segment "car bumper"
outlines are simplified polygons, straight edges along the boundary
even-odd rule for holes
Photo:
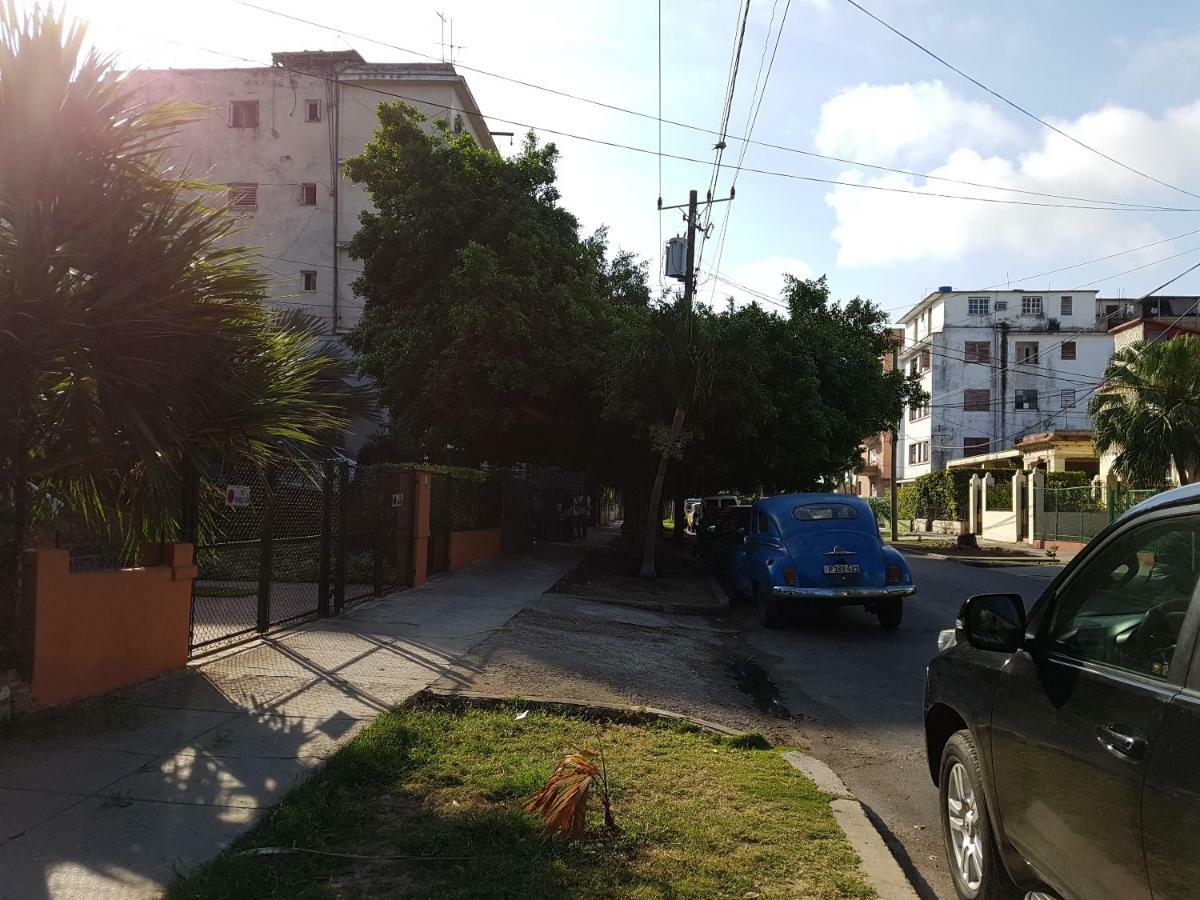
[[[912,595],[915,591],[914,585],[894,585],[883,587],[821,587],[775,586],[772,592],[774,597],[782,599],[834,601],[838,603],[851,604],[886,599],[896,599]]]

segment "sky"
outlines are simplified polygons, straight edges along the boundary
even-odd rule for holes
[[[1115,0],[860,0],[863,6],[984,84],[1080,141],[1151,177],[1133,173],[1035,122],[942,65],[842,0],[751,0],[716,196],[727,196],[742,149],[744,171],[737,175],[735,201],[711,206],[697,297],[702,303],[747,302],[752,295],[728,282],[777,298],[786,275],[827,278],[835,298],[869,297],[896,317],[936,287],[1101,290],[1101,296],[1138,296],[1200,260],[1200,195],[1200,142],[1200,5],[1188,0],[1133,4]],[[329,27],[298,24],[229,0],[71,0],[65,12],[90,22],[91,41],[130,68],[245,66],[245,57],[269,64],[271,51],[354,48],[371,62],[418,61],[421,53],[441,58],[442,14],[454,21],[455,58],[492,130],[518,132],[517,142],[497,138],[502,152],[514,152],[527,125],[558,146],[561,202],[577,215],[585,231],[607,226],[611,243],[647,259],[654,288],[678,285],[658,275],[661,241],[683,231],[682,211],[655,208],[685,203],[690,188],[707,191],[722,113],[739,13],[739,0],[661,1],[645,0],[588,3],[355,0],[252,0]],[[643,113],[637,116],[495,78],[467,66]],[[660,85],[663,117],[701,130],[662,124],[661,151],[696,161],[657,157]],[[1200,269],[1172,285],[1167,293],[1200,293]],[[799,150],[915,173],[901,174],[803,155]],[[934,193],[1059,205],[1054,207],[933,197]],[[1172,208],[1181,212],[1116,208],[1111,202]],[[1085,204],[997,188],[1084,198]],[[926,174],[973,182],[985,187],[927,180]],[[752,124],[752,139],[778,147],[741,144]],[[1069,208],[1109,200],[1101,210]],[[766,65],[783,22],[773,66]],[[764,84],[757,116],[754,88]]]

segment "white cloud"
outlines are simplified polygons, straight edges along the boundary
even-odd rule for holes
[[[1013,260],[1013,276],[1044,260],[1075,253],[1084,258],[1124,249],[1187,230],[1190,220],[1181,214],[1110,211],[1101,212],[918,198],[909,195],[842,187],[825,195],[837,218],[832,235],[838,246],[838,264],[851,266],[923,261],[952,262],[978,252]],[[1026,190],[1135,203],[1197,207],[1200,202],[1152,183],[1047,130],[1039,130],[1022,153],[986,155],[961,146],[946,153],[930,174]],[[1182,149],[1200,142],[1200,106],[1199,102],[1167,111],[1160,119],[1137,110],[1109,106],[1056,125],[1080,140],[1161,179],[1185,187],[1200,183],[1200,160]],[[1072,202],[988,190],[891,174],[879,176],[851,170],[839,179],[909,190],[1056,203]],[[1160,246],[1114,262],[1113,271],[1172,254],[1172,247]],[[938,116],[941,100],[933,102],[935,118],[948,133],[933,135],[932,140],[948,144],[954,124]],[[880,106],[887,107],[886,93],[877,95]]]
[[[1019,140],[1020,131],[988,104],[966,100],[945,87],[941,81],[885,85],[863,84],[844,90],[823,104],[815,139],[817,149],[826,154],[841,156],[869,163],[888,164],[935,158],[956,147],[968,147],[987,152]]]

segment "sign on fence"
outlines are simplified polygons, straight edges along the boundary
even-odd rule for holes
[[[398,493],[392,493],[391,507],[395,509],[403,508],[405,504],[405,495],[402,491]]]
[[[227,506],[237,508],[249,506],[251,501],[251,494],[249,485],[227,485],[225,493],[225,502]]]

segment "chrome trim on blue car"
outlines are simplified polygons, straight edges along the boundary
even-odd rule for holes
[[[772,592],[774,596],[808,599],[871,599],[898,598],[912,595],[915,591],[915,587],[911,585],[894,585],[883,587],[809,587],[775,586]]]

